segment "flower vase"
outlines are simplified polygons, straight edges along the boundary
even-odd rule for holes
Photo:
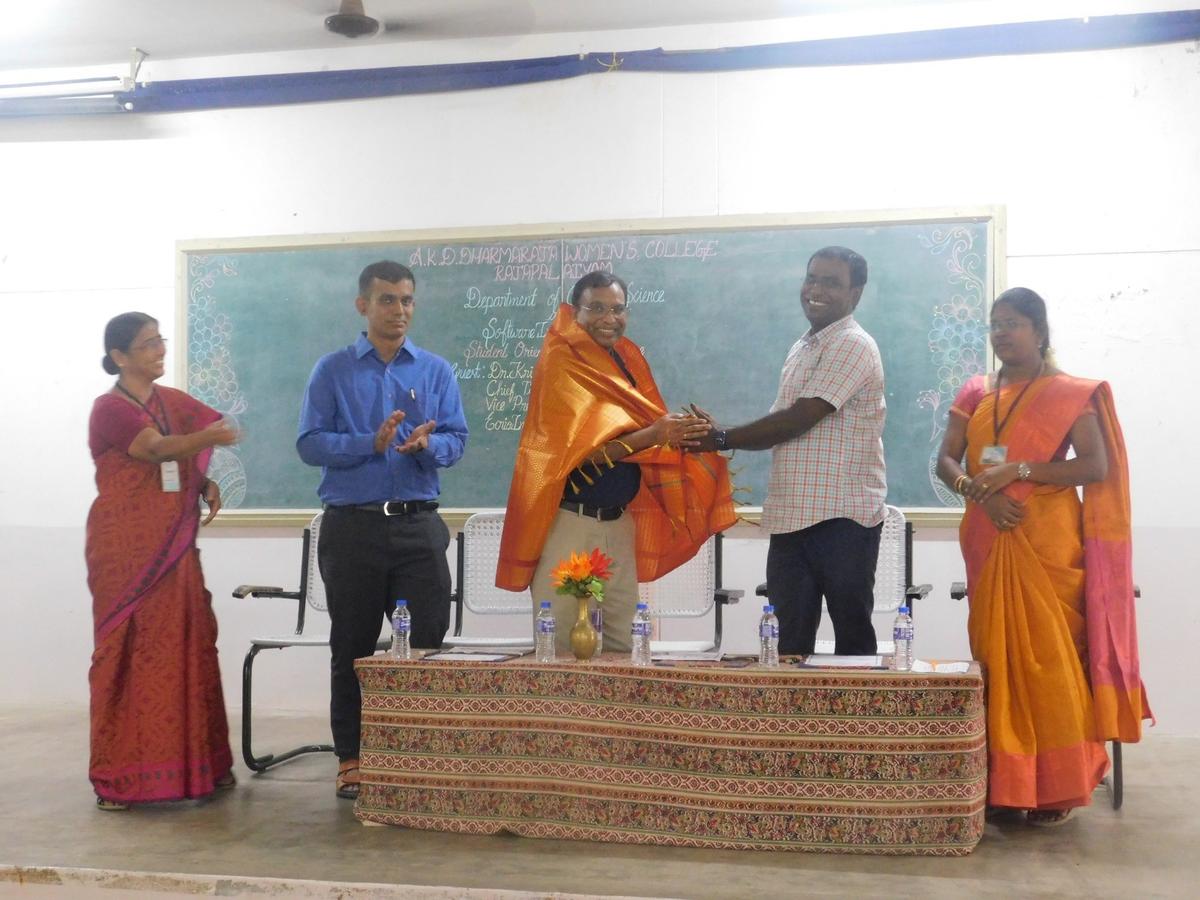
[[[591,623],[589,613],[589,597],[577,597],[577,617],[569,635],[571,650],[577,660],[586,660],[591,658],[595,650],[597,642],[597,634]]]

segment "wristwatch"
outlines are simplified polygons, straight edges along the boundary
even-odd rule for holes
[[[1030,466],[1025,462],[1020,462],[1017,466],[1017,475],[1018,479],[1023,481],[1029,479],[1031,472]]]
[[[714,442],[717,451],[728,451],[728,431],[723,429],[721,430],[717,430],[714,435]]]

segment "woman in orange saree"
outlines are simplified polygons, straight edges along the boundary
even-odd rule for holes
[[[1042,826],[1062,824],[1074,808],[1086,805],[1109,766],[1104,741],[1138,742],[1149,708],[1139,672],[1133,602],[1128,475],[1124,444],[1108,384],[1065,375],[1052,364],[1044,300],[1030,289],[1014,288],[997,297],[991,312],[991,340],[1001,367],[994,377],[976,376],[963,387],[952,408],[938,466],[939,477],[968,500],[959,535],[967,570],[970,605],[968,628],[972,653],[984,666],[987,681],[990,806],[1028,810],[1027,822]]]
[[[199,497],[207,501],[210,521],[221,505],[217,485],[204,476],[213,445],[234,443],[238,435],[218,413],[184,393],[152,384],[162,374],[165,343],[153,318],[140,313],[126,313],[111,320],[106,327],[104,368],[119,377],[112,390],[96,399],[88,428],[99,493],[89,513],[85,551],[93,603],[95,648],[89,674],[91,693],[91,753],[89,773],[101,809],[123,810],[128,804],[202,797],[233,782],[227,724],[216,654],[216,622],[204,584],[195,541],[199,523]]]

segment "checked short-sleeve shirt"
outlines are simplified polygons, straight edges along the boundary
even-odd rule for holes
[[[835,518],[847,518],[870,528],[883,520],[887,489],[882,437],[886,414],[883,367],[876,342],[850,315],[815,333],[809,332],[792,346],[784,364],[773,412],[790,407],[800,398],[820,398],[836,409],[803,435],[775,446],[762,524],[769,533],[789,533]]]

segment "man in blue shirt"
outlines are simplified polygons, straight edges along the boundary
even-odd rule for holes
[[[454,465],[464,453],[468,430],[456,380],[449,362],[416,346],[408,336],[415,309],[415,277],[407,267],[387,260],[368,265],[360,275],[356,307],[368,326],[352,345],[321,358],[313,370],[302,402],[297,448],[303,462],[323,469],[318,492],[326,510],[319,536],[318,559],[327,594],[331,623],[331,726],[339,767],[337,795],[346,798],[357,797],[361,701],[353,660],[373,654],[383,622],[399,598],[407,599],[412,615],[412,645],[418,648],[439,648],[449,625],[451,584],[446,554],[450,532],[436,512],[439,492],[438,469]]]

